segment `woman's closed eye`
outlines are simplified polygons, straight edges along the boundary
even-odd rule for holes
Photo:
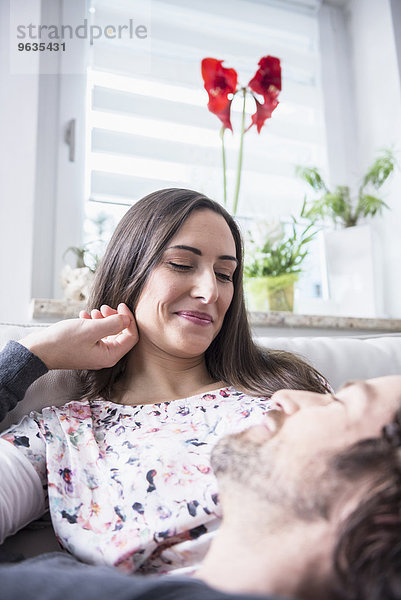
[[[176,270],[185,271],[189,270],[193,268],[191,265],[187,265],[171,262],[173,261],[169,261],[168,264]]]
[[[168,261],[168,264],[174,269],[178,271],[184,272],[188,272],[189,270],[193,269],[193,266],[189,265],[185,265],[180,263],[176,263],[172,261]],[[228,274],[220,272],[215,272],[216,277],[217,277],[224,282],[232,282],[232,276]]]
[[[232,282],[232,276],[224,273],[218,272],[216,272],[216,276],[218,277],[225,282]]]

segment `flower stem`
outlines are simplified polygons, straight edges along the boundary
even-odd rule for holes
[[[227,187],[226,166],[226,157],[225,152],[224,137],[225,129],[226,128],[222,127],[220,132],[220,136],[222,141],[222,152],[223,174],[223,179],[224,201],[224,207],[226,207],[227,203]]]
[[[245,116],[246,94],[246,88],[243,88],[243,108],[242,113],[241,132],[239,152],[238,158],[237,173],[236,184],[234,196],[233,209],[233,215],[236,215],[238,203],[240,187],[243,157],[243,144],[245,129]]]

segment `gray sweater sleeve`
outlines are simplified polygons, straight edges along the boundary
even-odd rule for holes
[[[35,355],[22,345],[15,341],[9,341],[5,347],[0,353],[0,421],[4,419],[7,413],[14,408],[19,401],[22,400],[28,387],[38,378],[48,372],[46,365]]]

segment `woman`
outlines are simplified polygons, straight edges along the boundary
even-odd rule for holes
[[[193,569],[204,555],[221,516],[215,479],[209,464],[210,449],[220,437],[258,422],[271,406],[268,395],[282,387],[328,391],[320,375],[300,359],[282,352],[268,353],[258,348],[252,341],[246,315],[242,287],[242,240],[234,220],[220,205],[191,190],[167,189],[148,195],[129,210],[116,229],[97,274],[88,309],[94,319],[108,315],[121,302],[130,308],[119,309],[137,324],[138,342],[114,367],[83,373],[83,400],[33,414],[1,436],[18,449],[19,461],[29,461],[38,475],[35,495],[44,497],[40,485],[47,488],[54,529],[62,545],[81,560],[144,573]]]

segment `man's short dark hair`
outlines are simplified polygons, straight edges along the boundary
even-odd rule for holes
[[[380,438],[362,440],[335,457],[333,464],[334,472],[357,487],[363,479],[369,481],[368,490],[361,501],[342,526],[334,553],[334,561],[336,585],[341,592],[339,596],[345,600],[400,600],[401,596],[401,410],[399,408],[392,423],[384,427]]]

